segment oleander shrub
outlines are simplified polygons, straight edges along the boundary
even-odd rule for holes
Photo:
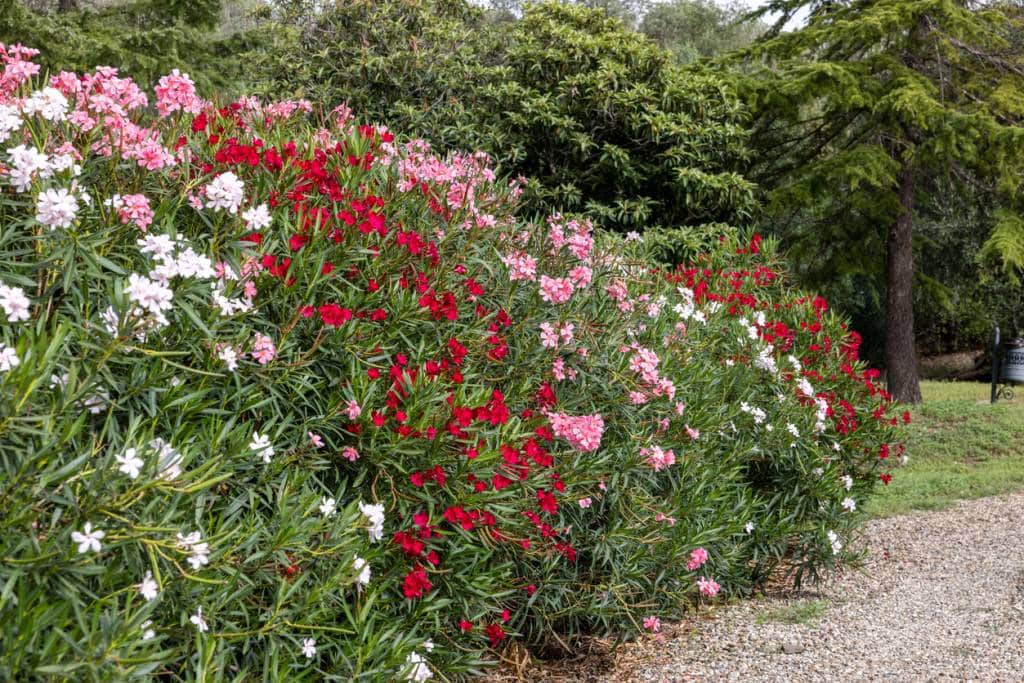
[[[514,213],[520,185],[496,178],[485,154],[436,153],[422,140],[397,140],[384,128],[356,124],[345,107],[318,118],[303,101],[266,104],[249,97],[220,106],[200,99],[186,75],[161,78],[153,96],[109,70],[40,78],[25,47],[0,48],[0,392],[0,678],[13,679],[321,680],[459,679],[479,671],[514,643],[564,649],[589,633],[635,634],[704,601],[745,594],[777,570],[813,577],[846,560],[861,503],[899,455],[893,407],[856,356],[858,340],[820,299],[791,289],[769,243],[724,228],[684,265],[666,272],[649,252],[661,246],[595,232],[587,221],[556,215],[530,223]]]

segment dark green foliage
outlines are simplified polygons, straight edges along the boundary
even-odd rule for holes
[[[1024,333],[1024,285],[1001,270],[998,258],[985,257],[983,243],[998,219],[992,190],[982,187],[956,188],[939,185],[929,189],[928,200],[921,208],[919,272],[915,297],[918,349],[925,354],[985,349],[990,341],[993,323],[1000,324],[1005,337]]]
[[[639,30],[663,48],[673,53],[679,62],[688,62],[746,47],[766,28],[760,21],[743,21],[744,7],[734,3],[724,5],[710,0],[675,0],[655,4],[648,9],[639,25]]]
[[[805,259],[822,272],[878,270],[879,228],[889,225],[902,210],[895,191],[900,154],[911,151],[918,173],[967,183],[969,172],[1007,182],[1019,172],[1020,156],[1013,153],[1024,145],[1024,132],[1014,125],[1024,108],[1010,96],[1024,83],[1024,68],[1015,54],[1007,54],[1006,34],[1015,18],[997,9],[976,12],[962,3],[939,0],[902,0],[898,2],[825,3],[804,30],[769,37],[744,54],[753,66],[764,64],[742,80],[742,92],[758,115],[753,136],[758,153],[752,175],[768,192],[770,213],[801,254],[817,253],[825,258]],[[1022,265],[1008,241],[1003,249],[1009,266]],[[778,9],[821,3],[774,2]],[[1010,202],[1014,193],[1004,191],[998,198]],[[851,242],[866,248],[849,254]],[[825,250],[823,254],[810,246],[811,239]]]
[[[295,3],[278,3],[282,19],[291,23],[295,42],[273,50],[266,62],[271,91],[306,96],[328,107],[345,101],[358,112],[406,133],[423,136],[435,144],[455,149],[480,148],[492,153],[507,172],[528,177],[527,205],[536,210],[585,213],[606,227],[623,231],[746,219],[753,205],[753,186],[737,172],[746,154],[745,116],[739,102],[723,78],[703,69],[684,70],[674,65],[671,56],[602,11],[552,3],[527,6],[520,21],[493,23],[481,11],[460,0],[373,1],[355,0],[318,13]]]
[[[57,3],[28,3],[21,0],[0,0],[0,41],[45,47],[41,57],[43,68],[54,73],[60,70],[84,71],[101,65],[117,67],[121,73],[150,85],[175,68],[189,74],[204,93],[216,88],[229,93],[241,92],[240,80],[244,77],[242,53],[255,47],[255,38],[251,33],[218,33],[225,4],[231,4],[237,11],[239,2],[225,3],[221,0],[142,0],[114,3],[95,9],[84,6],[61,11]]]
[[[880,284],[887,298],[886,348],[891,380],[903,384],[900,399],[919,401],[913,364],[911,294],[914,277],[912,251],[898,248],[913,238],[913,226],[935,209],[929,189],[939,187],[962,194],[972,183],[994,188],[991,198],[999,208],[979,230],[983,253],[997,257],[1009,274],[1024,265],[1024,230],[1018,216],[1020,202],[1017,184],[1024,157],[1024,131],[1016,124],[1024,111],[1019,94],[1024,82],[1024,63],[1014,42],[1020,31],[1016,12],[1003,5],[985,5],[947,0],[866,0],[838,3],[779,0],[766,6],[787,16],[801,8],[810,9],[809,23],[798,31],[771,34],[742,55],[746,69],[740,79],[743,94],[756,114],[753,179],[765,187],[771,221],[801,265],[804,282],[840,281],[843,276],[858,275]],[[917,281],[927,278],[927,272],[917,268]],[[921,240],[916,238],[913,250],[920,254]]]

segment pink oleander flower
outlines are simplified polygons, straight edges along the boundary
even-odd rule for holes
[[[573,342],[575,326],[571,323],[566,323],[559,328],[559,335],[563,343],[567,344]]]
[[[272,120],[285,120],[291,117],[295,112],[300,111],[304,113],[310,113],[312,110],[312,105],[310,101],[303,99],[299,100],[286,100],[272,103],[263,109],[263,114],[268,118]]]
[[[603,418],[598,414],[578,416],[572,416],[562,413],[548,413],[552,429],[555,435],[566,440],[574,447],[583,452],[591,452],[599,448],[604,426]]]
[[[346,405],[345,412],[349,418],[353,420],[358,418],[361,414],[362,411],[360,406],[357,401],[353,400],[349,400]]]
[[[664,514],[659,512],[655,516],[655,521],[660,522],[666,522],[670,526],[674,526],[676,522],[675,518]]]
[[[158,84],[154,89],[157,99],[157,107],[158,113],[161,118],[169,116],[173,112],[180,111],[193,114],[197,114],[201,112],[205,105],[204,101],[196,95],[194,83],[187,74],[181,74],[178,69],[173,69],[171,73],[160,78]]]
[[[687,567],[690,572],[702,566],[707,562],[708,556],[707,552],[702,546],[691,551]]]
[[[705,596],[710,597],[716,596],[720,590],[720,585],[712,579],[708,579],[702,576],[697,582],[700,593]]]
[[[593,500],[589,497],[580,499],[577,501],[580,507],[584,509],[590,508]]]
[[[655,616],[649,616],[644,618],[643,623],[643,627],[646,629],[656,633],[656,632],[660,631],[661,624],[659,618]]]
[[[257,333],[254,336],[253,349],[251,353],[253,359],[262,365],[266,365],[276,357],[277,350],[272,339],[268,336]]]
[[[551,245],[551,249],[552,253],[557,253],[566,242],[562,221],[563,219],[561,215],[557,213],[547,217],[548,229],[547,238]]]
[[[146,232],[148,227],[152,222],[154,215],[149,202],[148,198],[141,194],[133,194],[119,197],[118,215],[123,225],[132,222],[143,232]]]
[[[635,405],[640,405],[644,404],[648,402],[648,398],[643,392],[637,391],[631,391],[629,395],[630,397],[630,402]]]
[[[503,262],[509,269],[509,279],[513,281],[534,281],[536,278],[536,260],[531,256],[521,251],[515,251],[501,258]]]
[[[673,382],[667,378],[661,377],[654,389],[654,393],[659,396],[664,396],[670,400],[674,399],[676,388]]]
[[[308,432],[308,436],[312,444],[316,448],[320,448],[324,446],[324,442],[321,436],[317,434],[312,432]]]
[[[355,448],[350,446],[347,446],[342,449],[342,456],[347,459],[351,462],[354,462],[361,456]]]
[[[680,416],[684,414],[686,406],[684,402],[677,402],[674,407],[676,414]]]
[[[578,259],[582,261],[589,258],[593,248],[592,225],[588,222],[576,225],[576,232],[568,238],[569,251]]]
[[[540,280],[541,297],[544,301],[556,305],[564,303],[570,299],[574,290],[574,286],[571,280],[567,278],[552,278],[541,275]]]
[[[658,386],[661,382],[661,378],[657,369],[659,364],[660,360],[655,352],[647,348],[636,346],[629,361],[630,370],[640,375],[642,381],[647,384],[654,386]]]
[[[153,171],[172,166],[176,163],[176,157],[155,140],[147,139],[134,145],[125,147],[122,152],[122,156],[127,159],[135,159],[142,168]]]
[[[557,381],[562,381],[566,379],[566,371],[564,361],[562,358],[558,358],[553,362],[551,370],[554,377]]]
[[[593,274],[591,268],[586,266],[577,266],[570,270],[569,277],[573,284],[580,289],[584,289],[589,285],[592,280]]]
[[[614,280],[604,288],[606,293],[612,300],[619,302],[623,301],[628,295],[628,294],[625,284],[619,280]]]
[[[559,336],[558,332],[551,323],[540,323],[541,334],[540,332],[541,344],[545,348],[557,349],[559,341]]]
[[[0,63],[4,64],[0,74],[0,102],[4,101],[15,92],[20,85],[28,81],[40,71],[41,67],[29,60],[39,54],[39,50],[17,44],[6,46],[0,42]]]
[[[686,425],[686,432],[689,437],[693,440],[697,440],[700,436],[699,430],[692,428],[688,425]]]
[[[667,468],[676,463],[676,459],[674,453],[671,449],[663,449],[657,445],[650,448],[640,448],[640,454],[646,457],[648,463],[656,472]]]

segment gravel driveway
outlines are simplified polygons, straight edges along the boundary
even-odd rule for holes
[[[588,665],[577,670],[575,680],[623,683],[702,681],[985,681],[1024,682],[1024,493],[964,502],[941,512],[922,513],[869,522],[863,539],[871,553],[862,572],[849,572],[810,592],[719,607],[711,616],[676,626],[662,642],[650,639],[624,646],[602,669]],[[556,675],[528,676],[528,680],[574,680],[563,667]]]

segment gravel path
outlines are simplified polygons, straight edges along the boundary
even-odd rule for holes
[[[937,682],[962,681],[1024,683],[1024,493],[961,502],[947,510],[872,521],[865,526],[862,542],[870,553],[861,572],[849,572],[810,591],[723,605],[680,624],[667,625],[665,633],[622,646],[615,652],[548,667],[528,668],[522,680],[555,683],[684,683],[710,681],[775,682],[779,683],[889,681]],[[508,677],[493,677],[493,682],[515,680]]]
[[[649,641],[623,646],[614,669],[597,676],[583,674],[578,680],[628,682],[737,681],[1024,681],[1024,493],[963,502],[947,510],[873,521],[866,526],[864,541],[870,552],[863,572],[849,573],[816,588],[816,592],[742,603],[717,609],[712,618],[681,625],[664,642]]]

